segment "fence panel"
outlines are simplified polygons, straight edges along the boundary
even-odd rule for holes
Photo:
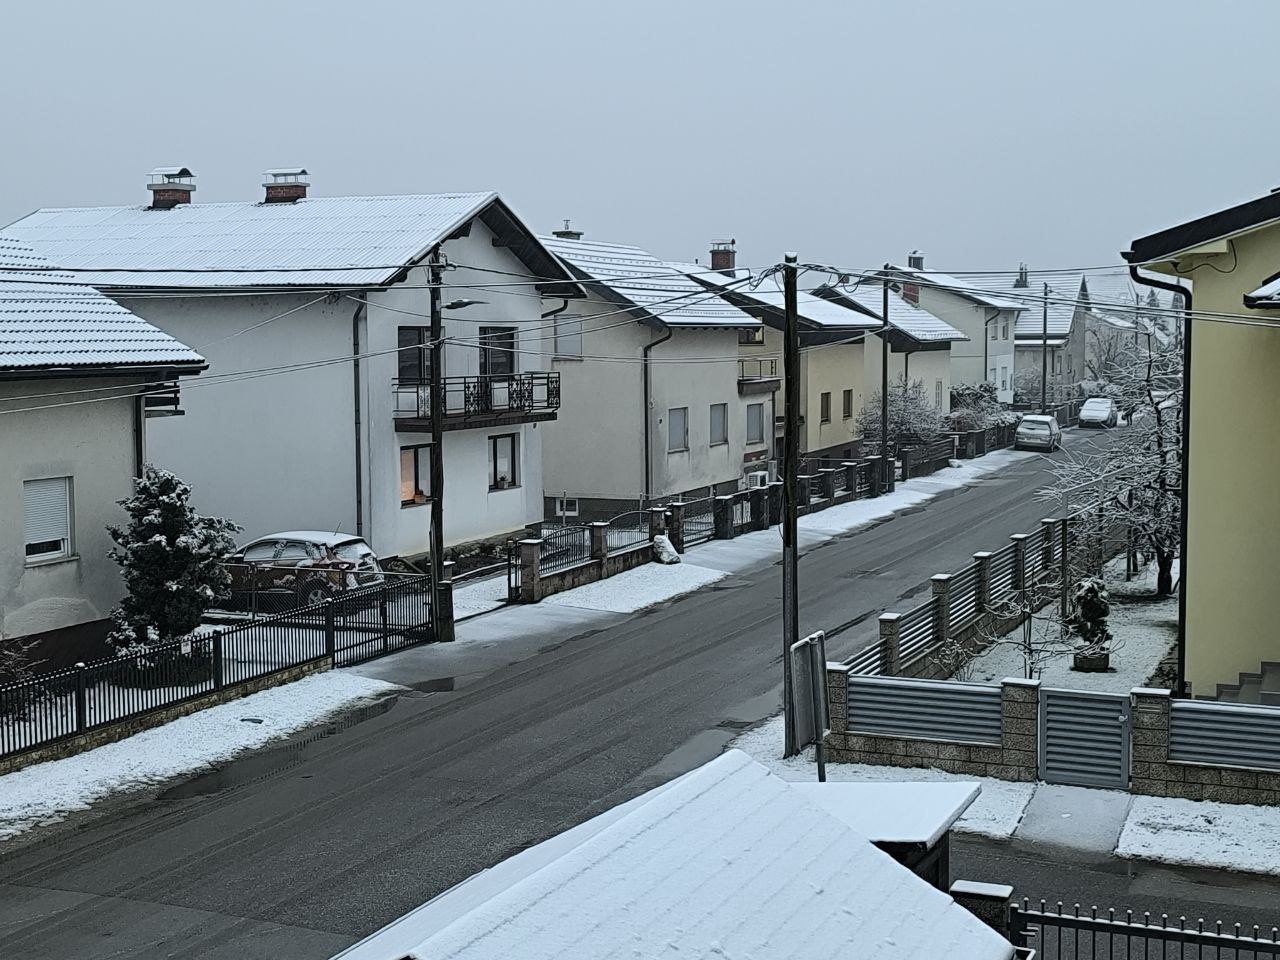
[[[428,577],[402,579],[333,604],[334,656],[335,665],[342,666],[366,661],[394,651],[428,642],[434,637],[431,618],[430,581]]]
[[[136,656],[108,658],[87,663],[84,670],[84,729],[88,730],[139,715],[211,692],[215,686],[215,662],[212,636],[196,636],[184,640],[158,645]]]
[[[638,511],[632,511],[610,519],[608,531],[606,532],[608,552],[620,551],[649,542],[649,513]]]
[[[590,560],[590,528],[583,526],[568,526],[543,532],[540,550],[540,569],[543,574],[555,573],[586,562]]]
[[[1022,581],[1025,586],[1029,587],[1034,585],[1041,579],[1044,541],[1044,529],[1038,529],[1027,535],[1023,542],[1025,550],[1022,574]]]
[[[871,471],[872,465],[870,461],[863,460],[858,463],[856,477],[855,496],[858,498],[864,498],[869,494],[870,490],[872,476]]]
[[[901,666],[905,666],[926,655],[933,646],[940,642],[941,638],[935,636],[934,619],[936,608],[936,598],[930,597],[927,601],[900,616],[898,621],[899,639],[899,658]]]
[[[1280,770],[1280,708],[1273,707],[1185,700],[1173,700],[1170,707],[1170,732],[1169,759],[1175,761],[1271,770]]]
[[[975,562],[952,575],[950,582],[948,632],[953,635],[971,626],[977,619],[979,615],[977,590],[979,578],[979,565]]]
[[[990,559],[990,595],[993,600],[1008,600],[1015,591],[1013,587],[1016,563],[1015,548],[1011,542],[993,553]]]
[[[0,686],[0,756],[5,756],[68,737],[78,733],[77,692],[80,672],[74,667]]]
[[[735,537],[750,531],[752,527],[752,521],[749,497],[744,493],[735,496],[732,506],[732,523],[733,533]]]
[[[684,542],[686,546],[702,542],[710,539],[714,536],[713,497],[709,497],[685,502],[684,513]]]
[[[945,741],[997,745],[1001,743],[1002,715],[1002,693],[999,685],[978,684],[857,676],[850,673],[847,695],[848,732],[900,737],[918,737]]]
[[[884,655],[884,645],[880,641],[876,641],[856,654],[847,661],[850,675],[875,676],[880,676]]]

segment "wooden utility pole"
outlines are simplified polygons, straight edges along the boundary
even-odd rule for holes
[[[443,578],[444,520],[443,504],[444,498],[443,438],[444,398],[442,368],[443,349],[442,308],[442,282],[443,270],[438,248],[431,253],[429,267],[430,334],[431,340],[429,382],[429,401],[431,448],[430,467],[431,523],[430,556],[431,594],[432,602],[431,615],[438,632],[439,584]]]
[[[889,415],[889,360],[890,356],[889,337],[890,283],[887,274],[883,280],[882,315],[882,326],[880,334],[882,345],[881,406],[881,439],[880,452],[881,474],[879,488],[882,493],[889,490],[895,473],[894,460],[890,457],[888,443]],[[885,269],[889,269],[889,264],[885,264]]]
[[[1047,414],[1047,387],[1048,365],[1048,345],[1047,341],[1048,319],[1048,300],[1050,288],[1046,281],[1043,286],[1044,299],[1042,306],[1042,382],[1040,411],[1041,415]]]
[[[784,378],[784,408],[785,422],[783,468],[783,631],[782,658],[784,673],[784,756],[789,757],[799,753],[794,712],[791,646],[799,640],[798,610],[798,481],[800,406],[799,334],[797,308],[797,254],[785,253],[783,269],[785,326],[783,366]]]

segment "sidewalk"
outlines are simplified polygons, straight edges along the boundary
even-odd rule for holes
[[[828,781],[954,780],[980,783],[983,792],[955,826],[956,831],[1002,840],[1013,839],[1040,845],[1171,864],[1280,876],[1280,809],[1269,807],[1130,795],[1126,792],[1037,783],[1021,783],[947,773],[939,770],[847,764],[827,764]],[[791,759],[781,759],[782,716],[777,716],[733,741],[731,745],[747,753],[787,780],[817,779],[813,748]]]

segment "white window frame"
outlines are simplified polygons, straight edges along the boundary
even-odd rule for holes
[[[575,517],[579,516],[580,510],[579,499],[576,497],[571,498],[567,497],[558,497],[556,500],[556,515],[560,517]]]
[[[669,408],[667,420],[668,446],[667,450],[669,454],[674,453],[687,452],[689,448],[689,432],[688,407]],[[675,431],[675,422],[677,413],[680,417],[681,427],[680,431]]]
[[[74,556],[74,513],[73,478],[68,476],[27,480],[23,482],[24,530],[24,559],[27,566],[67,559]],[[52,501],[45,505],[49,510],[45,516],[32,516],[31,509],[37,497]],[[30,547],[57,543],[58,547],[32,553]]]
[[[935,408],[940,410],[943,404],[944,385],[942,379],[936,379],[935,384]]]
[[[765,444],[764,417],[764,402],[747,404],[746,417],[746,444]],[[758,433],[753,432],[753,412],[758,415]]]
[[[709,433],[710,439],[709,446],[727,445],[729,438],[729,416],[727,403],[712,403],[710,407]],[[718,409],[721,413],[720,431],[717,435],[716,414]]]

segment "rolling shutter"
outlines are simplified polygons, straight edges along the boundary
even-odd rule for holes
[[[70,478],[59,477],[47,479],[25,481],[23,487],[23,500],[25,516],[24,538],[27,544],[62,541],[64,550],[70,541],[70,507],[69,494]]]

